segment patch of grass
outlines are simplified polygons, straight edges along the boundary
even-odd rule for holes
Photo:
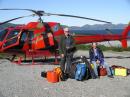
[[[89,45],[84,45],[80,44],[82,45],[76,45],[77,50],[88,50],[92,47]]]
[[[129,47],[125,49],[121,47],[109,47],[102,45],[98,45],[98,47],[102,49],[104,51],[113,50],[111,51],[119,52],[126,51],[130,51],[130,47]],[[76,46],[78,50],[89,50],[91,47],[91,45],[78,45]]]
[[[98,45],[98,47],[102,49],[104,51],[110,50],[110,48],[103,45]]]
[[[0,59],[6,58],[5,57],[6,55],[2,53],[0,53]]]

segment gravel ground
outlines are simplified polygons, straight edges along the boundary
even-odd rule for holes
[[[57,65],[39,65],[21,66],[8,62],[10,61],[4,60],[0,60],[0,97],[130,97],[130,76],[125,77],[115,76],[114,79],[111,79],[106,76],[99,79],[92,79],[85,81],[82,82],[74,80],[75,79],[68,79],[67,81],[55,83],[50,83],[44,78],[40,77],[41,70],[42,71],[52,70],[55,67],[57,67]],[[104,52],[104,55],[107,57],[106,60],[110,65],[114,65],[112,64],[124,66],[128,68],[130,68],[130,52],[125,52],[117,53],[113,52],[109,51],[111,52]],[[75,56],[84,55],[88,57],[88,52],[82,51],[78,51],[75,55]],[[112,57],[114,58],[109,58]]]

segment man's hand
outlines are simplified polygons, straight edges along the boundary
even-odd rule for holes
[[[64,56],[64,54],[61,54],[62,59]]]
[[[100,61],[98,60],[97,59],[96,64],[100,64]]]

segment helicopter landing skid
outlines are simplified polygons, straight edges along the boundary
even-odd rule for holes
[[[29,60],[23,60],[22,56],[21,58],[20,56],[17,61],[11,61],[14,63],[18,65],[45,65],[43,64],[48,65],[59,65],[59,59],[57,58],[53,58],[47,59],[47,57],[46,57],[43,59],[35,59],[33,58]]]

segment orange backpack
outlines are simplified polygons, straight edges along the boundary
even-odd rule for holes
[[[54,72],[56,72],[56,73],[59,77],[59,81],[62,75],[62,71],[60,67],[56,67],[55,69],[54,67]]]

